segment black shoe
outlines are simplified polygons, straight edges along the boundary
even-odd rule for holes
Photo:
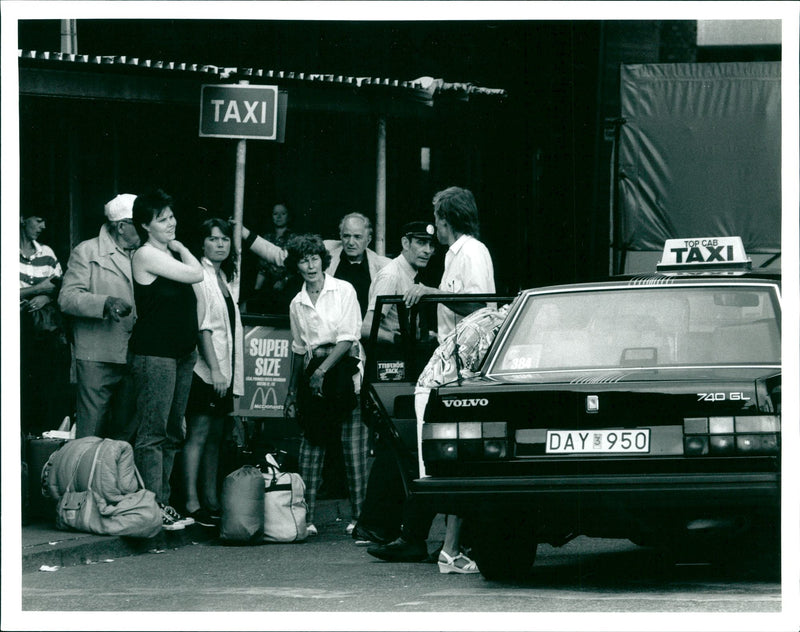
[[[392,542],[397,536],[390,536],[364,526],[357,522],[352,534],[352,538],[357,541],[368,541],[373,543],[376,545],[386,545]]]
[[[217,518],[214,518],[208,510],[202,507],[187,515],[193,519],[195,523],[205,527],[218,527],[221,521]]]
[[[388,544],[369,547],[366,552],[379,559],[390,562],[424,562],[428,557],[427,545],[423,542],[408,542],[401,537]]]

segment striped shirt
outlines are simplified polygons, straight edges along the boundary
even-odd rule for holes
[[[498,309],[490,307],[481,308],[460,320],[452,333],[447,336],[434,352],[418,379],[415,393],[427,392],[431,389],[462,377],[469,377],[476,374],[490,345],[493,341],[509,310],[510,305],[504,305]]]
[[[33,241],[33,245],[35,249],[34,253],[28,258],[20,249],[20,289],[30,287],[39,283],[53,276],[62,277],[62,270],[53,250],[49,246]]]

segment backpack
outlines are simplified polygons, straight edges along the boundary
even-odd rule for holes
[[[223,542],[234,543],[254,543],[263,541],[264,525],[264,480],[260,470],[251,465],[244,465],[226,476],[223,482],[222,493],[222,514],[220,532],[220,537]]]

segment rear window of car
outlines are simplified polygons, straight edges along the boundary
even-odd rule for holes
[[[614,289],[535,294],[527,297],[487,371],[491,375],[535,371],[600,369],[626,367],[713,366],[780,364],[780,326],[776,291],[768,286],[732,286],[673,287]]]

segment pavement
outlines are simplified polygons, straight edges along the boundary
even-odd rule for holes
[[[164,531],[152,538],[136,538],[98,535],[60,530],[55,527],[54,521],[39,519],[22,526],[21,532],[22,550],[22,572],[27,573],[59,567],[87,564],[160,550],[173,549],[188,545],[214,540],[218,537],[218,531],[195,524],[178,531]],[[315,523],[321,531],[327,528],[338,527],[344,529],[350,517],[349,501],[345,499],[317,500]]]

